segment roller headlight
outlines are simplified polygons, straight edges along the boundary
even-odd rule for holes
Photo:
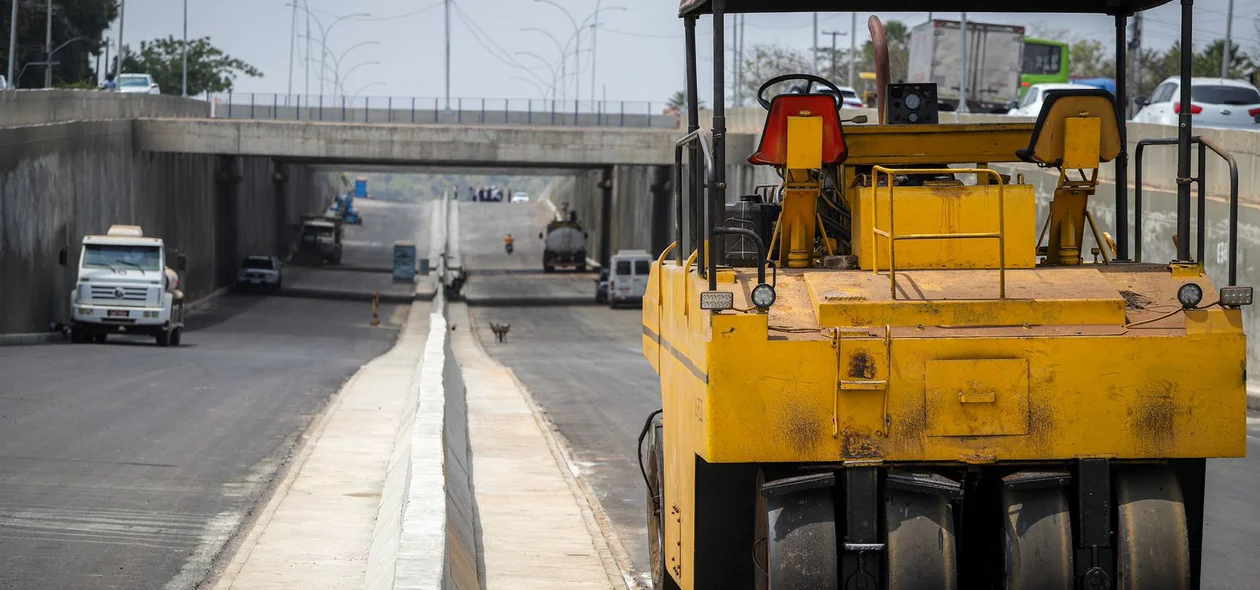
[[[1249,286],[1233,286],[1229,287],[1222,287],[1220,290],[1220,305],[1224,307],[1239,307],[1252,304],[1253,296],[1253,289]]]
[[[751,295],[752,301],[755,306],[760,309],[766,309],[773,305],[776,299],[776,293],[774,289],[771,285],[762,283],[758,285],[752,290]]]
[[[1184,308],[1190,309],[1195,307],[1201,302],[1203,295],[1203,291],[1201,287],[1194,283],[1186,283],[1179,288],[1177,295],[1178,300]]]

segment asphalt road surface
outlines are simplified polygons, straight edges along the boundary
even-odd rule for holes
[[[562,270],[551,273],[544,273],[542,261],[544,242],[538,236],[553,217],[551,209],[539,202],[509,204],[489,202],[466,202],[459,202],[460,247],[464,266],[468,269],[469,279],[463,290],[469,305],[569,305],[594,302],[596,272],[578,273]],[[510,255],[506,253],[504,237],[509,233],[514,237],[514,252]]]
[[[392,268],[394,241],[399,240],[410,240],[416,244],[418,256],[425,256],[428,249],[429,218],[433,201],[427,200],[412,202],[387,201],[371,199],[355,199],[354,205],[359,211],[363,221],[362,225],[346,225],[343,240],[343,264],[347,266],[386,269]]]
[[[155,588],[193,588],[206,577],[214,561],[254,508],[260,505],[298,437],[335,391],[364,363],[391,347],[403,316],[394,306],[383,309],[381,327],[369,328],[370,311],[365,303],[230,295],[190,316],[182,347],[165,349],[154,346],[151,339],[113,337],[104,345],[53,345],[0,348],[0,565],[0,588],[42,589]]]

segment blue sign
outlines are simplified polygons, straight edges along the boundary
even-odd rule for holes
[[[413,242],[407,241],[397,241],[394,246],[393,280],[396,282],[409,282],[414,283],[416,271],[415,265],[416,259],[416,248]]]
[[[367,179],[360,178],[355,181],[354,194],[356,197],[363,198],[367,198]]]

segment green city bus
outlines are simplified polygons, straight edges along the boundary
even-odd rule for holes
[[[1045,83],[1067,83],[1069,79],[1069,44],[1065,42],[1025,38],[1024,43],[1020,95],[1020,99],[1032,84]]]

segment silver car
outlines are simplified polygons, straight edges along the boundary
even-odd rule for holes
[[[160,87],[152,77],[148,74],[141,74],[125,73],[118,76],[116,81],[117,85],[117,91],[121,93],[154,94],[161,94]]]
[[[1260,93],[1255,86],[1243,81],[1218,78],[1197,78],[1191,78],[1191,103],[1188,108],[1192,116],[1192,125],[1196,127],[1260,129],[1257,119],[1260,115]],[[1148,99],[1140,96],[1134,100],[1141,109],[1133,118],[1134,122],[1176,126],[1181,108],[1180,99],[1180,77],[1170,77],[1158,86]]]

